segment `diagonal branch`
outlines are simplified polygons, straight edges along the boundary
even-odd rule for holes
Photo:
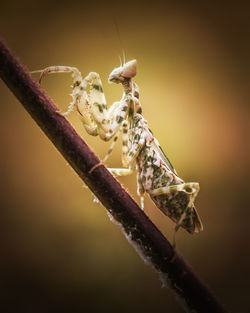
[[[143,258],[149,262],[156,270],[160,275],[165,284],[172,288],[178,296],[182,299],[186,309],[191,312],[210,313],[221,313],[226,312],[215,298],[210,292],[195,275],[190,268],[179,255],[175,252],[170,244],[167,240],[105,167],[76,132],[65,118],[56,112],[58,109],[12,53],[1,40],[0,42],[0,77],[12,91],[32,117],[41,128],[72,167],[91,190],[96,195],[112,216],[112,217],[122,228],[125,235]]]

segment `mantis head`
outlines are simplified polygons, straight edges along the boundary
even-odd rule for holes
[[[114,69],[109,76],[108,81],[114,83],[120,83],[124,82],[125,79],[130,79],[134,77],[136,75],[137,61],[134,59],[117,68]]]

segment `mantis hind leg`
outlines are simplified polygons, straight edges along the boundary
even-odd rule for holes
[[[150,194],[152,197],[164,195],[170,195],[170,198],[175,194],[179,192],[184,192],[188,197],[188,201],[184,209],[182,209],[182,213],[172,211],[170,217],[175,220],[178,218],[174,231],[173,246],[174,248],[176,245],[176,233],[179,229],[182,226],[191,233],[198,232],[202,230],[202,225],[198,215],[194,206],[194,202],[197,195],[199,191],[199,184],[195,182],[186,183],[175,185],[167,186],[155,189],[150,191]],[[187,225],[182,223],[189,217],[188,222],[190,223]]]
[[[128,169],[126,168],[108,168],[109,171],[116,176],[124,176],[131,175],[133,172],[133,170],[129,168]]]

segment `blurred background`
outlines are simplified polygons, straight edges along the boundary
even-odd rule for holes
[[[107,77],[113,68],[119,66],[119,56],[122,52],[114,21],[118,24],[122,44],[128,60],[136,58],[138,62],[138,73],[135,80],[139,86],[144,115],[159,142],[181,177],[187,181],[199,181],[201,189],[196,204],[205,228],[201,234],[192,236],[180,229],[177,236],[178,250],[204,283],[208,286],[230,312],[249,312],[249,281],[250,277],[248,181],[249,167],[249,121],[250,15],[248,5],[240,1],[233,5],[225,1],[220,3],[191,1],[186,5],[182,2],[154,1],[147,4],[135,1],[118,2],[110,1],[99,2],[67,1],[14,1],[0,0],[0,35],[30,71],[44,68],[50,65],[78,66],[84,76],[90,71],[100,72],[108,104],[121,98],[122,86],[107,84]],[[131,312],[184,312],[173,293],[162,286],[158,276],[150,266],[146,266],[126,240],[119,228],[110,221],[104,208],[93,200],[93,196],[4,84],[0,81],[1,119],[0,127],[1,153],[1,213],[0,242],[1,312]],[[65,110],[71,100],[71,78],[69,74],[46,76],[42,86],[61,110]],[[172,240],[174,224],[155,207],[147,197],[144,210],[166,237]],[[76,114],[72,114],[67,118],[100,158],[104,156],[110,145],[86,134]],[[123,185],[136,200],[136,175],[119,179]],[[121,167],[121,141],[106,164],[111,167]]]

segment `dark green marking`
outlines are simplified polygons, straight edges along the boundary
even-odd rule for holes
[[[135,122],[135,126],[138,126],[139,122],[139,120],[138,118]]]
[[[116,135],[114,138],[114,141],[117,141],[118,137]]]
[[[117,123],[121,123],[123,121],[123,117],[121,116],[117,116],[117,120],[116,118],[117,122]]]
[[[158,167],[153,167],[153,174],[155,178],[156,178],[160,177],[161,173],[162,173],[160,168]]]
[[[101,92],[103,92],[103,90],[102,86],[95,84],[93,84],[92,87],[97,90]]]
[[[81,82],[77,80],[77,82],[76,80],[73,84],[73,88],[74,88],[80,85],[81,83]]]
[[[152,156],[149,156],[147,159],[147,161],[153,163],[154,159]]]
[[[139,133],[138,135],[137,133],[134,137],[134,140],[138,140],[139,142],[140,137]]]
[[[100,112],[103,113],[103,106],[101,104],[97,104]]]
[[[189,187],[187,186],[186,185],[185,190],[190,193],[191,191],[192,193],[192,188]]]

